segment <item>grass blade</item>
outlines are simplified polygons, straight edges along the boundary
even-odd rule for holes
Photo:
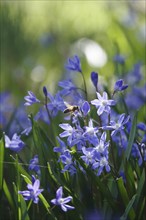
[[[5,147],[4,146],[4,142],[3,137],[0,141],[0,191],[2,189],[3,181],[3,168],[4,154]]]

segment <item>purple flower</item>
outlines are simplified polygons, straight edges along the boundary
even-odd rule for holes
[[[146,131],[146,124],[145,124],[142,122],[141,122],[137,124],[137,128],[143,131]]]
[[[48,93],[47,89],[44,85],[43,90],[43,92],[45,96],[46,98],[48,94]]]
[[[125,59],[125,57],[119,54],[118,54],[116,55],[115,55],[113,60],[118,63],[120,64],[124,64],[125,62],[126,57]]]
[[[74,71],[82,72],[81,67],[81,65],[79,57],[76,55],[75,55],[73,59],[68,58],[70,59],[68,59],[68,64],[65,66],[67,70],[68,69]]]
[[[65,131],[63,132],[59,135],[61,138],[66,137],[68,137],[67,142],[68,140],[68,142],[70,146],[73,138],[73,135],[75,131],[76,130],[72,127],[71,126],[71,125],[67,123],[62,123],[64,124],[59,124],[59,126]]]
[[[7,92],[3,92],[1,93],[0,94],[0,128],[5,128],[5,127],[7,124],[11,116],[13,111],[14,111],[14,104],[12,100],[13,100],[13,98],[11,94]]]
[[[91,72],[91,80],[97,91],[98,78],[98,73],[94,72]]]
[[[66,145],[58,136],[57,139],[59,143],[59,147],[54,147],[53,151],[54,149],[54,152],[58,152],[63,154],[67,149]]]
[[[100,115],[104,112],[110,113],[110,106],[112,106],[116,104],[114,100],[108,100],[108,96],[106,92],[103,92],[103,97],[97,92],[96,92],[98,99],[95,99],[91,101],[91,104],[97,106],[95,107],[99,110],[97,110],[97,114]]]
[[[90,106],[88,102],[86,101],[85,101],[82,106],[81,109],[84,116],[85,116],[89,113],[90,109]]]
[[[63,196],[63,191],[62,186],[60,187],[59,188],[56,192],[56,198],[51,200],[51,202],[55,205],[60,206],[63,211],[68,212],[66,211],[74,209],[74,207],[67,204],[69,202],[73,199],[71,198],[73,197],[69,196],[65,198],[61,197]]]
[[[26,96],[24,97],[25,101],[26,101],[24,105],[27,106],[29,106],[35,103],[40,103],[40,100],[37,99],[33,92],[29,91],[28,92],[28,96]]]
[[[114,130],[111,132],[111,136],[117,135],[116,134],[124,129],[124,124],[125,126],[126,122],[127,124],[130,118],[130,116],[127,116],[126,118],[125,113],[124,113],[120,115],[117,122],[113,121],[110,122],[110,126],[103,126],[103,129],[108,130]]]
[[[5,137],[5,147],[8,148],[9,148],[14,151],[17,152],[21,151],[24,146],[25,146],[25,144],[20,138],[20,136],[19,136],[15,133],[12,138],[10,141],[10,139],[6,134]]]
[[[98,133],[98,128],[97,127],[93,127],[93,122],[91,118],[89,121],[89,122],[88,126],[83,127],[85,128],[85,130],[84,135],[89,134],[87,135],[96,136],[97,131]]]
[[[128,85],[123,85],[123,79],[121,79],[117,81],[116,82],[114,86],[114,93],[118,91],[122,91],[128,88]]]
[[[93,169],[97,169],[98,167],[98,173],[97,174],[98,176],[102,173],[104,168],[105,168],[108,173],[110,171],[110,167],[108,161],[108,155],[105,156],[100,156],[98,160],[98,161],[95,162],[92,166]]]
[[[103,154],[107,155],[108,153],[108,149],[107,149],[109,146],[109,142],[106,142],[106,134],[104,131],[103,134],[101,136],[100,141],[98,141],[98,143],[93,144],[95,145],[94,152],[94,153],[100,155],[98,154]]]
[[[61,90],[61,94],[64,96],[65,96],[71,93],[71,91],[73,91],[77,89],[76,87],[70,79],[62,81],[61,80],[58,84],[59,86],[63,88],[63,90]]]
[[[92,164],[95,162],[94,157],[94,152],[93,148],[88,148],[84,147],[83,146],[82,151],[84,155],[80,157],[82,158],[82,159],[87,165]]]
[[[138,159],[138,163],[140,167],[144,161],[145,163],[146,159],[146,145],[143,143],[134,143],[132,147],[132,149],[131,153],[133,157]]]
[[[50,124],[50,119],[45,107],[46,106],[42,106],[39,110],[39,111],[35,116],[34,118],[36,121],[41,120],[48,124]]]
[[[69,151],[65,151],[64,154],[63,153],[60,157],[60,158],[59,162],[61,160],[64,165],[65,165],[63,170],[62,171],[63,173],[67,171],[71,173],[72,176],[75,172],[76,173],[75,163],[73,162],[72,157]]]
[[[40,175],[40,166],[37,164],[39,164],[38,155],[35,155],[30,161],[29,166],[29,170],[33,170],[34,171],[39,175]]]
[[[22,195],[24,198],[24,200],[31,200],[35,203],[37,204],[39,200],[38,195],[39,197],[39,195],[43,190],[44,189],[39,189],[40,185],[40,181],[39,179],[35,179],[34,175],[33,177],[32,175],[32,184],[27,184],[27,189],[29,190],[22,191],[18,191],[18,193]]]
[[[65,108],[64,100],[63,100],[59,91],[54,97],[48,92],[48,94],[47,94],[49,99],[50,99],[51,102],[47,104],[47,106],[49,110],[50,112],[51,110],[51,115],[54,117],[57,115],[58,111],[63,111]]]

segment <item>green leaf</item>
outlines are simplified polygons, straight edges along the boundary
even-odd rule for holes
[[[120,218],[120,220],[127,220],[128,216],[129,213],[135,201],[137,195],[135,194],[129,202],[124,213]]]
[[[28,212],[27,210],[27,206],[25,201],[22,195],[18,193],[18,189],[16,185],[14,184],[16,183],[13,183],[15,194],[17,198],[16,197],[17,203],[17,210],[18,214],[16,215],[18,215],[17,219],[20,220],[29,220]]]
[[[9,190],[7,185],[5,179],[3,179],[3,189],[8,201],[10,205],[14,211],[15,213],[15,206],[13,201],[12,194]]]
[[[132,147],[135,137],[136,132],[137,120],[137,111],[136,114],[135,114],[133,119],[131,128],[129,136],[128,145],[125,152],[124,157],[121,164],[120,169],[120,170],[124,170],[123,169],[125,165],[125,160],[127,160],[128,162],[129,159]]]
[[[136,194],[137,194],[136,200],[134,204],[134,206],[137,212],[136,213],[138,212],[138,216],[137,216],[140,220],[139,216],[141,216],[144,211],[145,201],[145,170],[143,169],[142,173],[139,180],[137,184],[138,186],[137,185],[137,190]]]
[[[4,142],[3,137],[0,141],[0,190],[1,190],[3,186],[2,187],[3,183],[3,167],[4,157],[4,153],[5,147],[4,146]]]
[[[129,198],[125,187],[123,181],[122,177],[121,177],[117,179],[117,182],[120,195],[123,201],[123,203],[125,206],[126,209],[128,205],[131,204]],[[135,213],[133,208],[129,208],[131,209],[127,209],[129,210],[124,212],[128,213],[127,214],[130,220],[136,219],[135,218]]]
[[[125,156],[126,154],[126,159],[129,160],[130,155],[132,147],[135,137],[136,132],[137,120],[137,112],[134,116],[132,124],[130,133],[128,143],[128,145],[126,149]]]

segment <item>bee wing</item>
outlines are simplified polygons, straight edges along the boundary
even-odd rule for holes
[[[64,103],[67,108],[71,107],[71,105],[65,101],[64,102]]]

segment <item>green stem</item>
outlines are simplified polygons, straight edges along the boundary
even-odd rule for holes
[[[32,203],[32,200],[30,200],[27,207],[27,210],[28,212]]]
[[[84,85],[84,89],[86,98],[86,100],[88,100],[87,93],[87,89],[84,75],[82,72],[80,72],[82,76]]]

